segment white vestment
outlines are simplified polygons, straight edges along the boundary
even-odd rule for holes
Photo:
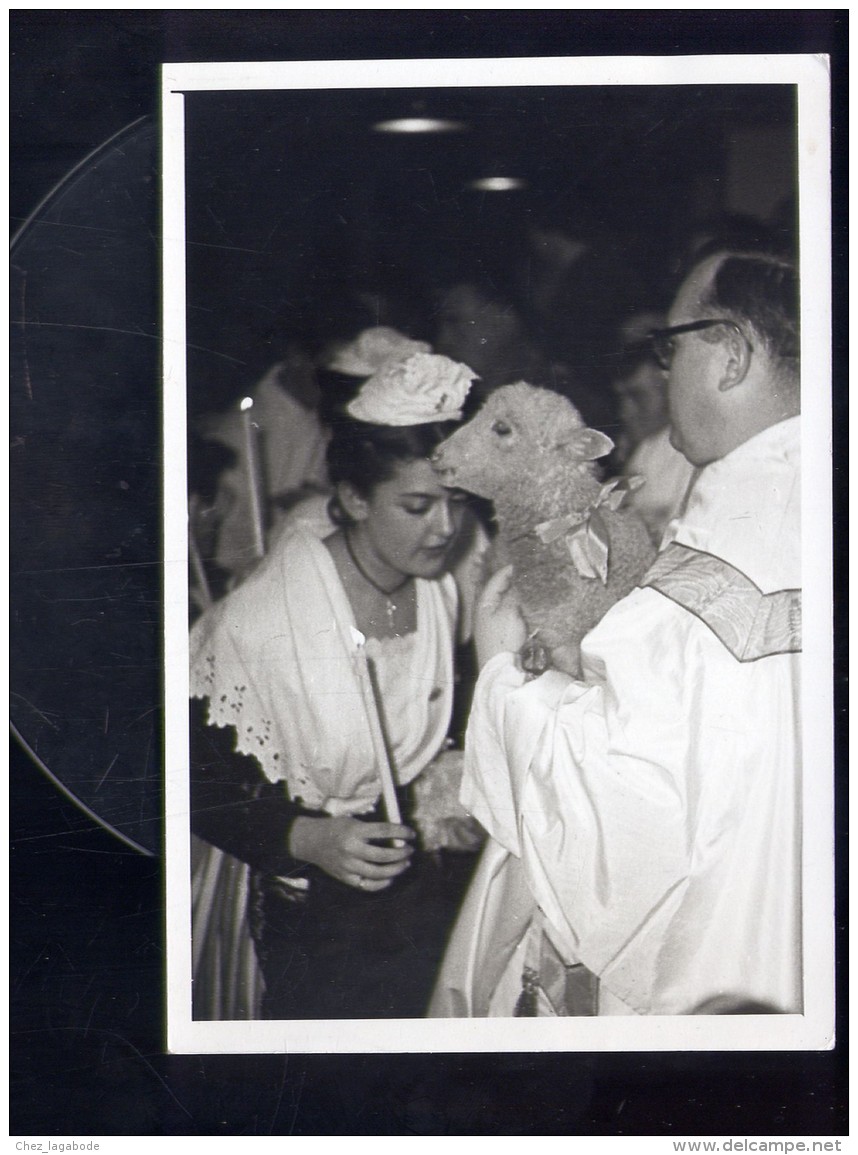
[[[668,525],[664,548],[639,588],[615,605],[583,642],[583,680],[552,671],[528,682],[510,654],[496,655],[481,672],[469,724],[462,801],[492,836],[452,937],[429,1014],[440,1016],[513,1014],[525,962],[540,957],[533,938],[547,939],[567,964],[582,963],[599,978],[599,1014],[690,1014],[710,1007],[798,1012],[802,1009],[800,854],[800,423],[797,417],[765,430],[699,474],[682,517]]]

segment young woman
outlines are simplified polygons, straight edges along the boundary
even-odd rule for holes
[[[458,420],[472,374],[449,359],[421,353],[368,379],[332,436],[326,457],[333,488],[330,533],[322,539],[297,521],[281,533],[267,558],[245,582],[195,624],[191,641],[192,747],[192,829],[194,833],[195,1017],[203,1018],[417,1017],[423,1015],[446,936],[471,868],[469,857],[421,854],[409,819],[411,786],[443,750],[451,721],[457,594],[448,571],[460,540],[466,498],[442,486],[428,458]],[[383,727],[400,795],[401,823],[384,820],[378,762],[372,736],[377,717]],[[376,677],[368,683],[365,659],[370,660]],[[260,1011],[257,962],[264,980]],[[476,844],[465,828],[463,847]]]

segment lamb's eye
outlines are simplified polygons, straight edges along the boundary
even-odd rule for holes
[[[502,420],[495,420],[492,425],[492,431],[499,436],[504,437],[509,436],[512,432],[511,426]]]

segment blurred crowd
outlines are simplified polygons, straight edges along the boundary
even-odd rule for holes
[[[364,380],[404,342],[403,351],[430,350],[469,366],[478,377],[467,400],[470,413],[498,386],[522,380],[557,391],[570,399],[588,425],[605,433],[615,443],[607,473],[638,475],[647,481],[633,496],[656,542],[691,481],[692,467],[671,445],[664,373],[654,357],[648,334],[663,325],[667,303],[691,264],[717,250],[774,252],[795,259],[793,206],[785,203],[766,222],[746,215],[726,214],[700,220],[664,260],[660,275],[642,274],[616,239],[595,224],[592,213],[579,219],[534,218],[520,239],[501,253],[470,257],[463,267],[454,260],[439,261],[446,273],[406,285],[401,270],[392,270],[385,283],[342,285],[312,305],[313,317],[285,332],[269,367],[257,381],[236,380],[234,397],[225,409],[192,413],[189,458],[192,611],[198,612],[235,586],[260,558],[259,533],[253,522],[251,485],[260,489],[262,529],[266,542],[295,505],[322,518],[329,488],[324,453],[330,432]]]

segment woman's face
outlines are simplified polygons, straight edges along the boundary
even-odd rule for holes
[[[358,528],[364,547],[380,563],[400,575],[433,579],[442,574],[462,526],[468,497],[464,492],[443,487],[429,460],[421,459],[399,464],[393,477],[377,484],[368,498],[364,499],[358,518]]]

